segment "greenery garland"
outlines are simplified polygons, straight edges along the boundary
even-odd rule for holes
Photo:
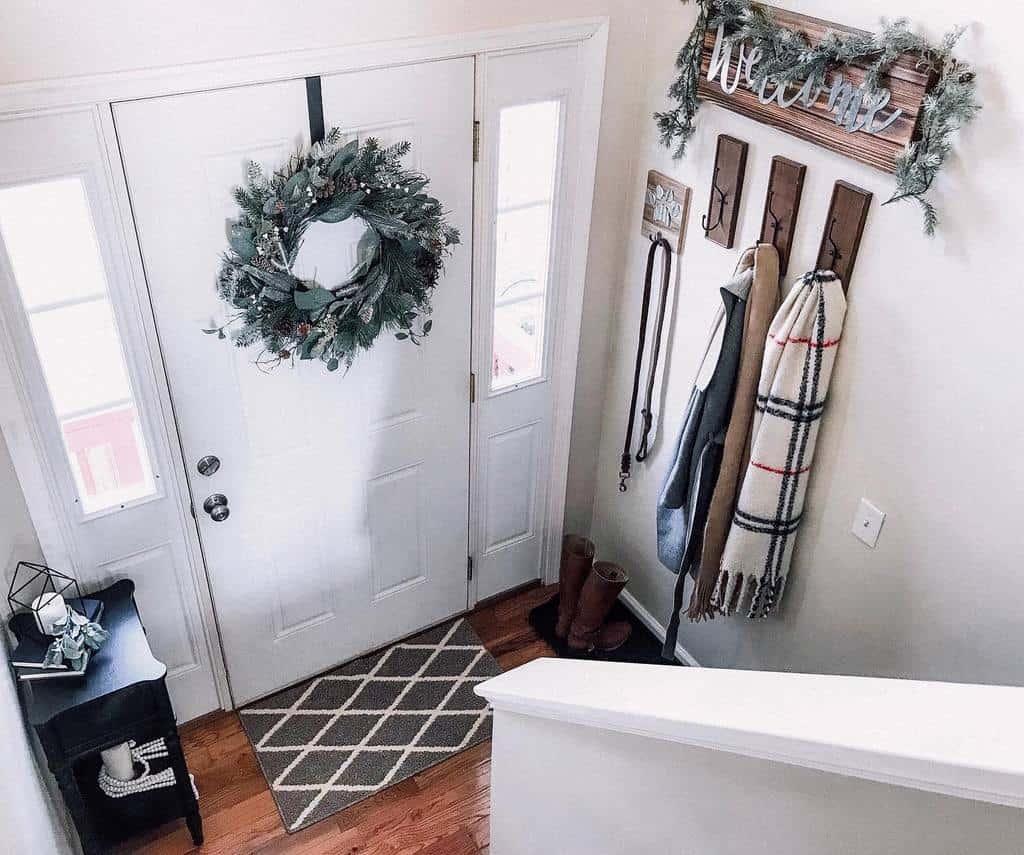
[[[802,33],[780,26],[769,9],[748,0],[694,0],[699,7],[696,24],[677,57],[678,76],[668,92],[676,104],[672,110],[655,114],[664,146],[676,145],[675,157],[681,157],[696,129],[695,118],[701,103],[698,91],[705,31],[723,26],[727,37],[734,42],[748,41],[761,51],[762,61],[756,66],[756,87],[769,77],[776,83],[801,85],[810,79],[812,86],[824,86],[828,73],[838,66],[859,62],[867,66],[866,87],[868,95],[875,95],[888,69],[905,52],[919,53],[918,68],[938,75],[937,83],[925,98],[919,124],[920,138],[910,144],[897,156],[895,173],[896,189],[886,204],[913,198],[923,207],[925,233],[933,236],[939,219],[933,204],[925,198],[951,150],[953,133],[974,118],[981,106],[976,102],[975,72],[951,53],[963,30],[948,33],[937,47],[909,30],[906,20],[885,23],[880,33],[848,34],[831,32],[816,46],[811,46]]]
[[[368,349],[386,329],[418,346],[432,328],[430,299],[452,246],[459,243],[459,232],[445,222],[442,203],[424,192],[429,182],[423,175],[404,169],[401,163],[412,147],[405,141],[384,149],[374,138],[341,144],[341,133],[333,128],[326,139],[291,157],[284,167],[267,178],[259,164],[250,162],[245,185],[232,191],[241,213],[232,223],[229,237],[230,249],[224,256],[217,281],[218,295],[236,311],[223,326],[203,331],[243,347],[262,346],[256,362],[263,369],[297,358],[322,360],[329,371],[350,366],[360,350]],[[357,263],[345,282],[333,288],[291,273],[306,230],[314,222],[339,223],[351,217],[358,217],[368,226],[357,248]]]

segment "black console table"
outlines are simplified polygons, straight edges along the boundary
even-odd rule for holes
[[[28,721],[36,732],[78,831],[85,854],[102,853],[111,845],[142,830],[183,816],[197,846],[203,842],[202,824],[165,683],[166,667],[152,655],[134,599],[134,583],[125,579],[89,596],[105,603],[101,623],[111,633],[108,641],[92,660],[81,681],[48,680],[19,683]],[[97,776],[101,766],[100,751],[132,739],[139,744],[163,737],[169,753],[166,763],[174,769],[175,785],[115,799],[107,796],[98,787]],[[30,647],[27,628],[32,616],[20,613],[11,619],[10,626],[17,639]]]

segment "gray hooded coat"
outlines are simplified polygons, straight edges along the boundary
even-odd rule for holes
[[[720,289],[723,305],[718,313],[698,376],[685,413],[674,456],[663,486],[657,510],[658,551],[661,562],[678,577],[675,587],[673,612],[668,627],[662,656],[673,659],[678,630],[686,577],[698,570],[702,536],[722,459],[724,442],[731,411],[742,345],[745,309],[753,278],[752,268],[739,273],[727,284]]]

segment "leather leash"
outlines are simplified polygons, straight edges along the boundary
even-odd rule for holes
[[[662,270],[662,281],[645,392],[644,404],[641,410],[642,432],[635,460],[642,463],[649,455],[648,440],[653,424],[652,404],[668,295],[671,279],[672,247],[660,232],[650,238],[651,242],[646,269],[642,302],[639,337],[630,406],[623,452],[620,463],[620,492],[627,492],[632,460],[632,443],[645,349],[653,281],[654,264],[659,248],[665,252]]]

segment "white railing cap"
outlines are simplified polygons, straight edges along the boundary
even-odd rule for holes
[[[724,751],[943,794],[1024,808],[1024,688],[843,676],[670,667],[541,658],[483,683],[475,689],[497,710]]]

